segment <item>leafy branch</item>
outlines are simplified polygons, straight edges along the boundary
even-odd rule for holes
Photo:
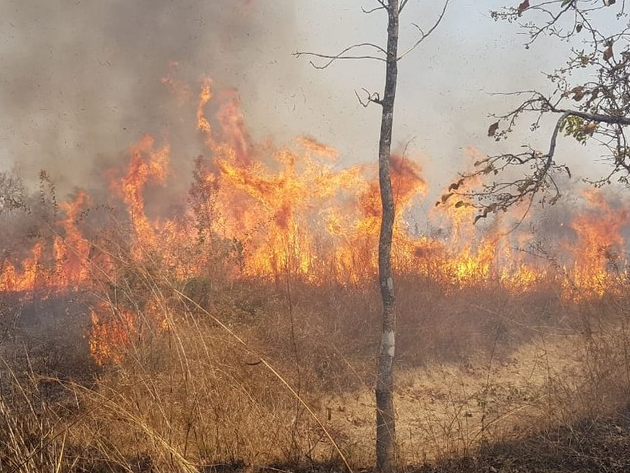
[[[558,175],[572,177],[568,166],[557,158],[558,136],[570,137],[583,145],[591,142],[601,150],[600,157],[611,165],[605,176],[588,176],[585,181],[597,186],[611,183],[616,176],[619,183],[628,184],[630,176],[630,147],[627,141],[627,131],[630,124],[630,26],[625,20],[625,0],[619,4],[613,0],[545,0],[534,2],[524,0],[518,6],[491,13],[494,19],[519,23],[528,35],[527,47],[543,35],[574,44],[566,63],[546,76],[552,86],[550,94],[535,90],[515,92],[503,95],[522,98],[520,104],[504,115],[494,115],[495,120],[488,129],[488,136],[498,141],[506,139],[525,116],[533,118],[528,124],[531,132],[539,131],[544,117],[556,115],[546,151],[537,150],[529,144],[520,145],[524,151],[490,156],[475,163],[475,170],[460,177],[465,182],[481,179],[483,183],[475,190],[465,190],[456,181],[442,199],[457,195],[468,197],[479,210],[477,220],[497,211],[525,202],[531,205],[537,197],[541,203],[553,204],[562,196]],[[610,33],[610,17],[619,21],[617,31]],[[525,23],[521,22],[525,16],[531,19]]]

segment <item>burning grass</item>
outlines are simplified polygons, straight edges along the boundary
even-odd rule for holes
[[[210,158],[197,158],[189,191],[172,212],[149,212],[145,196],[168,181],[169,146],[146,136],[129,149],[127,166],[108,171],[110,200],[101,202],[79,190],[66,202],[58,203],[53,184],[42,174],[40,193],[32,195],[6,176],[0,218],[11,231],[1,234],[0,289],[2,380],[0,469],[11,471],[209,471],[223,466],[316,465],[363,467],[372,464],[374,407],[372,393],[380,305],[375,285],[375,252],[380,209],[374,172],[368,165],[338,169],[335,150],[304,137],[291,148],[277,150],[251,142],[234,94],[223,94],[214,106],[210,81],[204,81],[194,117]],[[540,433],[563,432],[623,410],[630,390],[627,279],[623,232],[629,213],[626,205],[606,201],[601,191],[587,193],[583,207],[560,230],[505,234],[510,222],[500,218],[483,228],[474,228],[469,205],[445,199],[432,215],[434,226],[424,232],[409,223],[428,190],[420,166],[403,155],[392,160],[398,209],[393,259],[397,274],[398,348],[397,408],[400,464],[417,465],[462,457],[477,458],[491,446],[528,442]]]
[[[166,328],[151,325],[154,315],[131,337],[115,356],[97,369],[88,352],[89,317],[84,316],[85,330],[72,336],[66,329],[67,314],[50,313],[59,323],[47,329],[47,337],[67,335],[65,349],[51,343],[45,359],[37,326],[16,321],[14,339],[23,340],[23,362],[7,356],[17,347],[3,340],[6,363],[3,376],[6,423],[24,420],[11,427],[16,444],[4,453],[4,466],[10,469],[37,450],[37,465],[31,460],[15,471],[43,471],[48,462],[68,471],[185,471],[203,471],[211,465],[313,465],[321,463],[340,466],[340,454],[328,439],[327,432],[353,468],[372,463],[374,405],[372,393],[375,316],[363,318],[362,311],[373,312],[377,303],[367,292],[345,289],[319,287],[311,293],[306,286],[294,286],[290,308],[286,293],[251,282],[209,291],[211,302],[204,308],[154,285],[153,292],[158,299],[144,309],[158,310]],[[398,321],[401,335],[397,397],[400,459],[406,464],[415,465],[462,456],[477,458],[478,450],[500,442],[507,446],[553,432],[558,426],[570,430],[590,419],[594,422],[624,408],[628,392],[628,336],[619,297],[555,315],[563,300],[517,299],[494,293],[435,294],[423,304],[436,315],[419,322],[408,314]],[[401,307],[418,303],[407,300],[401,287]],[[297,399],[295,394],[317,415],[317,421]],[[92,374],[85,376],[85,363],[92,363]],[[81,357],[70,347],[84,345]],[[420,335],[431,344],[418,344]]]

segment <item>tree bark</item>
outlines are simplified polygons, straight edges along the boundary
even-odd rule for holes
[[[391,180],[390,163],[394,105],[397,82],[397,57],[399,21],[399,0],[388,0],[388,31],[385,88],[382,99],[378,101],[382,107],[382,115],[379,148],[379,179],[382,213],[378,250],[379,282],[382,305],[382,332],[378,363],[376,390],[376,457],[378,470],[384,473],[393,473],[395,469],[395,447],[396,443],[393,395],[394,378],[393,373],[393,364],[395,353],[396,327],[396,318],[394,284],[391,262],[391,254],[395,213],[395,204]]]

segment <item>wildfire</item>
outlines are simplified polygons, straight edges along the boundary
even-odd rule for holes
[[[0,289],[4,292],[20,292],[33,291],[37,288],[39,268],[39,265],[44,246],[42,242],[36,243],[31,252],[31,256],[23,260],[21,264],[22,271],[18,271],[15,266],[11,261],[5,261],[3,265],[2,277],[0,280]]]
[[[335,282],[344,285],[370,284],[377,272],[376,253],[380,225],[381,205],[375,166],[363,165],[339,168],[338,151],[309,137],[299,137],[292,146],[278,149],[256,146],[247,131],[235,90],[213,94],[211,79],[202,80],[195,113],[197,130],[211,158],[199,158],[189,193],[189,207],[176,219],[151,219],[145,212],[145,191],[147,184],[162,185],[166,182],[171,151],[168,144],[156,145],[155,139],[147,134],[129,149],[127,170],[109,173],[113,199],[125,204],[131,231],[125,244],[129,251],[126,264],[160,263],[160,276],[182,283],[203,275],[213,258],[222,258],[228,278],[260,278],[278,283],[290,278],[317,285]],[[464,202],[448,199],[434,213],[436,232],[423,232],[410,228],[408,216],[429,192],[419,164],[407,156],[392,156],[391,169],[397,211],[392,259],[397,272],[436,280],[449,290],[495,283],[515,293],[526,291],[551,277],[549,268],[531,263],[525,252],[514,250],[527,242],[507,232],[499,218],[482,230],[472,225],[474,210]],[[37,241],[29,256],[20,262],[6,260],[0,264],[0,292],[31,293],[39,289],[74,290],[90,285],[90,265],[98,260],[101,272],[115,280],[115,264],[96,249],[77,223],[92,200],[85,191],[76,192],[74,200],[58,206],[64,218],[55,223],[56,234],[51,243]],[[571,225],[576,239],[570,243],[572,263],[564,268],[563,293],[567,302],[602,296],[611,284],[613,269],[625,271],[623,228],[630,220],[629,208],[608,206],[602,191],[592,190],[584,195],[590,209],[578,214]],[[96,303],[90,313],[93,324],[89,342],[96,362],[121,359],[117,347],[129,343],[138,316],[132,310]],[[167,87],[179,90],[177,98],[186,100],[191,90],[169,77],[163,81]]]
[[[60,290],[71,286],[74,290],[89,279],[89,268],[86,266],[89,262],[90,243],[83,237],[76,225],[82,210],[89,204],[89,197],[87,193],[79,190],[74,201],[61,204],[60,208],[65,214],[65,218],[61,223],[65,233],[65,237],[56,236],[54,242],[54,253],[56,281],[56,285]]]
[[[582,300],[602,296],[606,291],[614,288],[615,279],[620,275],[625,273],[624,239],[621,232],[623,228],[630,220],[630,210],[626,207],[614,207],[608,204],[602,193],[594,189],[589,189],[584,194],[584,198],[589,204],[589,208],[584,212],[577,215],[571,225],[577,236],[576,244],[570,249],[574,259],[572,267],[567,268],[568,276],[564,282],[564,289],[565,297],[577,300]]]
[[[125,348],[130,342],[131,337],[137,332],[135,324],[136,317],[133,313],[102,302],[90,309],[90,316],[92,323],[92,330],[90,335],[89,344],[91,353],[96,363],[101,365],[107,362],[119,363],[123,357]]]

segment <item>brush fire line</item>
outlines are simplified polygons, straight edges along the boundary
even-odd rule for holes
[[[229,280],[259,279],[282,287],[292,281],[315,286],[334,284],[356,287],[373,284],[377,270],[377,247],[381,207],[375,168],[366,164],[340,168],[336,150],[311,138],[298,137],[291,146],[278,148],[252,142],[235,94],[213,94],[211,79],[203,80],[196,107],[197,131],[205,147],[204,157],[197,158],[192,180],[178,216],[151,217],[146,209],[147,188],[168,185],[171,147],[147,134],[129,147],[127,165],[108,171],[110,195],[107,202],[98,202],[86,191],[77,191],[71,199],[56,206],[49,237],[36,238],[28,251],[22,248],[0,263],[0,291],[31,298],[83,291],[101,293],[100,302],[92,304],[90,345],[94,358],[100,363],[119,360],[122,348],[141,332],[139,321],[161,312],[144,307],[140,315],[136,309],[112,302],[111,293],[133,268],[151,271],[177,286],[206,277],[209,267],[218,267]],[[566,304],[582,303],[618,290],[618,282],[627,277],[624,231],[630,215],[628,206],[609,204],[603,191],[593,188],[583,193],[580,211],[572,214],[548,253],[531,249],[545,236],[513,230],[513,223],[498,217],[484,227],[473,225],[476,208],[463,201],[449,197],[431,211],[425,233],[410,223],[424,206],[429,190],[419,164],[411,157],[392,156],[392,177],[397,206],[392,259],[396,272],[419,281],[429,279],[442,285],[446,292],[478,287],[502,287],[516,294],[555,286]],[[124,237],[116,241],[114,232],[94,233],[89,215],[98,207],[111,206],[107,218],[124,228]],[[164,320],[156,320],[154,325],[167,329]]]

